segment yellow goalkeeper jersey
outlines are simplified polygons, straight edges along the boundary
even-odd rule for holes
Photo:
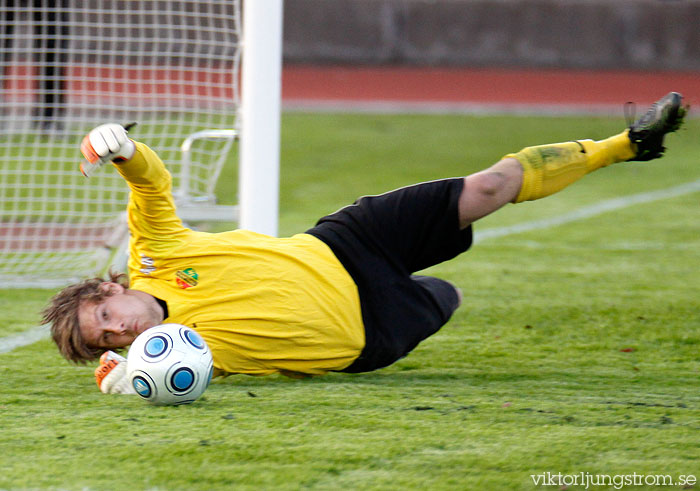
[[[158,155],[145,145],[137,142],[135,156],[129,161],[116,166],[131,188],[127,212],[131,235],[129,265],[130,287],[150,294],[168,303],[168,316],[165,321],[191,326],[201,334],[212,350],[215,367],[223,372],[262,375],[276,373],[317,375],[347,367],[359,356],[365,341],[358,291],[354,282],[327,245],[311,235],[300,234],[287,238],[277,238],[242,230],[214,234],[194,231],[184,227],[177,215],[171,192],[171,177]]]

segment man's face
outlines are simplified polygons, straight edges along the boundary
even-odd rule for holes
[[[105,282],[99,287],[112,293],[99,303],[85,302],[80,305],[78,312],[78,317],[81,335],[89,347],[108,349],[122,348],[130,345],[137,336],[149,328],[162,323],[163,319],[163,310],[153,297],[143,292],[126,289],[117,283]]]

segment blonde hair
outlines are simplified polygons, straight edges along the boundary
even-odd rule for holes
[[[42,311],[43,323],[50,323],[52,338],[63,357],[74,363],[85,363],[99,358],[104,350],[88,346],[81,334],[78,316],[79,309],[85,302],[98,303],[112,294],[110,291],[99,287],[106,281],[116,282],[126,288],[128,287],[128,280],[126,274],[110,271],[108,280],[99,277],[88,279],[76,284],[68,286],[55,295],[50,301],[48,306]]]

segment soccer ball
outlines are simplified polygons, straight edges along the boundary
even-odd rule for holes
[[[136,392],[142,398],[153,405],[175,405],[191,403],[203,394],[210,382],[213,372],[212,354],[202,337],[192,329],[186,326],[177,324],[163,324],[149,329],[138,336],[131,345],[127,358],[127,376]]]

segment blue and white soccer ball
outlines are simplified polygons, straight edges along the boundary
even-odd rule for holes
[[[194,330],[186,326],[177,324],[163,324],[149,329],[138,336],[131,345],[127,358],[127,376],[136,392],[142,398],[153,405],[175,405],[191,403],[201,396],[207,388],[213,375],[213,362],[211,352],[203,338]]]

